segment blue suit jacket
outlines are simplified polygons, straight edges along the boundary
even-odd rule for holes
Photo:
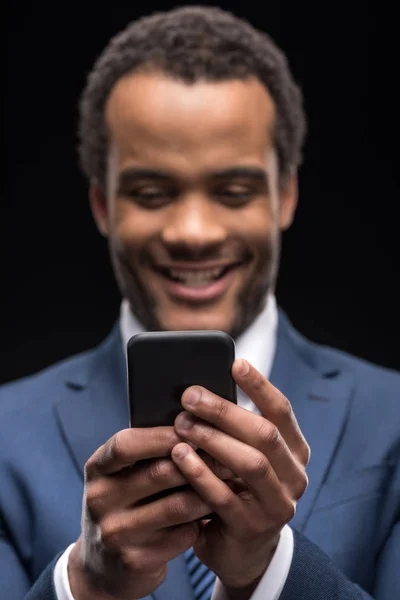
[[[279,322],[278,345],[271,380],[290,400],[313,454],[308,469],[309,487],[291,524],[295,533],[294,559],[280,600],[320,600],[368,598],[379,600],[400,600],[400,375],[378,368],[339,352],[313,344],[299,335],[281,312]],[[100,347],[63,362],[32,377],[0,388],[0,597],[5,600],[54,600],[53,569],[57,556],[79,536],[84,464],[91,454],[116,432],[128,426],[126,375],[120,335],[117,326]],[[167,579],[152,595],[153,600],[194,600],[181,556],[171,562]]]

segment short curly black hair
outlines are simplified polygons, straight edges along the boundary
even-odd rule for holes
[[[276,109],[274,140],[279,163],[280,183],[284,183],[290,173],[300,165],[306,128],[302,94],[291,73],[285,56],[268,35],[256,29],[246,21],[217,7],[199,6],[184,6],[165,12],[157,12],[132,22],[121,32],[112,38],[94,65],[80,100],[79,143],[79,155],[81,168],[89,180],[98,182],[103,188],[106,182],[107,138],[104,115],[105,104],[113,86],[123,76],[134,71],[161,71],[167,75],[189,84],[199,80],[216,81],[243,79],[254,76],[266,87],[274,102]]]

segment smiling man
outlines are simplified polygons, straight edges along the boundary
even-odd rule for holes
[[[112,259],[124,297],[128,298],[133,312],[147,329],[222,329],[238,337],[263,309],[268,291],[273,290],[277,268],[280,231],[290,225],[296,205],[296,173],[290,173],[280,182],[274,137],[275,109],[270,94],[254,75],[239,80],[197,81],[187,84],[155,68],[153,71],[128,73],[115,84],[105,105],[105,121],[109,137],[107,193],[100,184],[92,183],[90,194],[92,209],[100,229],[109,239]]]
[[[0,579],[6,600],[171,600],[392,600],[400,595],[400,432],[400,375],[312,343],[298,334],[277,306],[274,293],[279,260],[281,233],[291,225],[297,205],[297,176],[306,127],[301,97],[283,55],[270,38],[234,16],[216,8],[186,7],[134,21],[110,42],[94,66],[82,96],[80,130],[80,163],[89,183],[90,205],[99,230],[107,239],[122,298],[120,321],[102,345],[21,382],[6,385],[0,392]],[[139,331],[220,329],[235,337],[238,359],[231,370],[239,390],[237,407],[196,385],[183,393],[182,412],[171,427],[127,429],[125,350],[128,339]],[[211,521],[202,518],[212,512],[216,514]]]

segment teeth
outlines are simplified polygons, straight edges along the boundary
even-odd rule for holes
[[[200,286],[209,283],[218,278],[221,274],[224,268],[220,267],[212,269],[200,271],[176,270],[170,270],[170,274],[172,278],[176,279],[190,286]]]

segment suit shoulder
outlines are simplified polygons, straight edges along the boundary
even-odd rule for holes
[[[118,324],[116,324],[104,341],[95,347],[58,362],[32,375],[4,384],[0,388],[0,421],[5,422],[8,418],[11,425],[16,417],[26,422],[30,418],[36,419],[38,415],[48,414],[56,396],[66,392],[68,387],[75,389],[86,386],[98,370],[98,366],[108,361],[110,356],[114,356],[118,347],[122,348]]]
[[[365,359],[360,358],[343,351],[330,347],[314,344],[323,359],[328,359],[333,361],[345,368],[352,371],[356,377],[361,377],[369,383],[367,385],[378,386],[381,390],[383,386],[394,391],[400,392],[400,373],[396,370],[375,364]]]
[[[29,412],[33,409],[38,409],[39,405],[49,405],[51,402],[51,397],[61,385],[70,380],[79,379],[80,376],[84,377],[88,370],[93,359],[96,349],[94,348],[62,360],[32,375],[13,381],[4,384],[0,386],[0,414],[4,419],[7,414],[11,417],[15,413],[21,415],[21,411],[25,410]]]
[[[393,396],[400,402],[400,372],[386,367],[375,364],[365,359],[350,354],[342,350],[314,342],[310,340],[293,328],[287,330],[292,342],[299,356],[308,363],[310,367],[327,376],[334,374],[337,371],[346,371],[352,374],[358,385],[371,391],[379,389],[381,394],[384,390],[389,396]]]

